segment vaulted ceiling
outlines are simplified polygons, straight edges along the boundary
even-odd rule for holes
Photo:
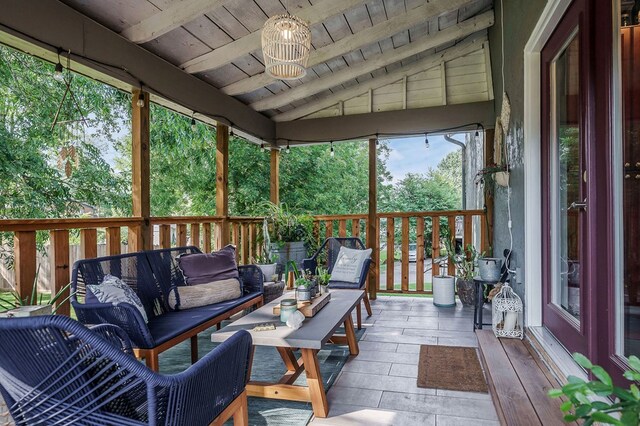
[[[493,96],[486,29],[494,23],[492,0],[318,0],[61,0],[66,4],[129,40],[276,121],[405,109],[491,100]],[[290,12],[309,22],[312,34],[312,48],[307,75],[302,79],[290,81],[273,80],[265,74],[260,46],[260,31],[268,17],[285,12],[285,5]]]

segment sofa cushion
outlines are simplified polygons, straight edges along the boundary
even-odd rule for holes
[[[337,256],[335,263],[331,272],[331,281],[340,281],[350,283],[359,283],[363,267],[366,260],[370,258],[372,249],[363,250],[341,247]]]
[[[111,275],[105,275],[101,284],[97,285],[88,285],[86,286],[90,293],[94,297],[101,303],[110,303],[117,306],[120,303],[127,303],[132,305],[139,310],[145,322],[148,322],[148,318],[141,300],[131,288],[119,278]]]
[[[262,294],[254,292],[236,299],[186,310],[168,312],[160,316],[150,319],[148,326],[149,332],[153,337],[156,346],[160,345],[220,315],[222,315],[234,308],[252,299],[263,296]]]
[[[206,253],[185,254],[181,255],[177,258],[179,267],[185,278],[186,285],[193,285],[209,283],[234,278],[238,279],[239,275],[236,260],[236,251],[234,245],[227,245],[218,252]]]
[[[201,284],[190,286],[179,286],[169,293],[167,301],[171,309],[188,309],[218,303],[225,301],[239,298],[242,294],[239,280],[235,278],[216,281],[209,283]]]

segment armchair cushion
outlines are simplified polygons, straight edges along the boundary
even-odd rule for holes
[[[272,264],[267,264],[259,265],[261,264],[256,265],[262,272],[263,276],[263,280],[266,282],[274,281],[273,277],[277,274],[277,269],[278,265],[279,264],[276,263]]]
[[[139,310],[145,322],[148,322],[148,318],[143,305],[140,299],[130,287],[120,279],[114,276],[106,274],[101,284],[97,285],[87,285],[87,289],[91,292],[91,295],[97,299],[101,303],[110,303],[114,305],[117,305],[121,303],[127,303],[133,306]]]
[[[193,285],[209,283],[216,281],[234,278],[239,278],[238,270],[238,266],[236,262],[236,251],[234,245],[227,245],[218,252],[186,254],[180,255],[177,259],[178,265],[184,276],[187,285]]]
[[[331,272],[331,281],[338,281],[352,283],[359,283],[365,261],[370,258],[372,250],[370,249],[365,250],[351,249],[345,247],[341,247],[338,254],[336,261]]]
[[[238,298],[242,295],[240,283],[236,277],[231,279],[221,280],[208,283],[191,286],[179,286],[169,293],[168,300],[169,307],[172,309],[188,309],[217,303]]]

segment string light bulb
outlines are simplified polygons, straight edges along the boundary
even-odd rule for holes
[[[430,146],[429,142],[428,137],[428,136],[429,135],[425,134],[425,146],[428,150]]]
[[[229,133],[230,137],[234,137],[235,135],[234,131],[232,130],[230,130],[230,135]]]
[[[330,156],[333,157],[335,156],[335,154],[333,146],[333,141],[331,141],[330,144],[331,148],[330,146]]]
[[[192,115],[191,121],[191,125],[190,123],[192,131],[195,131],[197,126],[196,127],[196,122],[194,117]]]
[[[287,143],[286,152],[287,154],[290,153],[290,146],[288,141]]]
[[[137,102],[137,106],[140,108],[144,108],[145,104],[145,98],[143,93],[141,91],[138,95]]]
[[[260,147],[262,151],[265,151],[266,150],[265,145],[264,143],[261,143]]]
[[[59,60],[58,63],[56,63],[54,70],[54,74],[53,76],[56,81],[58,81],[62,82],[64,80],[63,71],[63,67]]]
[[[479,143],[480,141],[479,130],[477,129],[475,133],[474,139],[476,143]]]

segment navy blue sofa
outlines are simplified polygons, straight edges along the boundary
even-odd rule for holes
[[[242,289],[242,296],[236,299],[186,310],[170,310],[167,301],[168,294],[176,287],[186,285],[176,259],[180,254],[201,253],[198,248],[191,246],[175,248],[154,250],[75,261],[73,268],[71,289],[72,293],[71,303],[80,322],[84,324],[113,324],[123,329],[132,341],[135,355],[139,358],[144,358],[148,367],[155,371],[158,371],[158,354],[189,338],[191,339],[191,353],[192,363],[198,360],[197,334],[227,319],[240,311],[263,304],[263,275],[259,268],[251,264],[238,267]],[[116,305],[108,303],[86,303],[83,298],[86,285],[100,285],[107,274],[120,278],[135,291],[144,306],[149,323],[145,323],[138,309],[132,305],[124,303]]]

